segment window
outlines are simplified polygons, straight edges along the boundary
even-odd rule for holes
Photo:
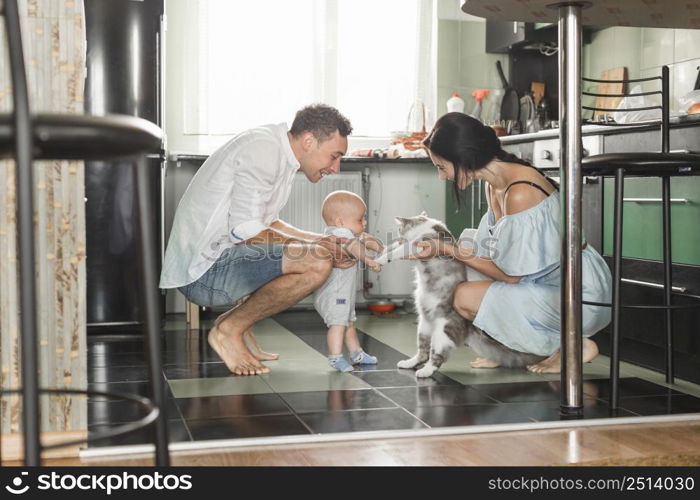
[[[432,30],[433,2],[421,0],[199,0],[192,3],[194,33],[187,33],[185,43],[190,44],[184,77],[186,82],[185,134],[230,135],[257,125],[286,121],[290,124],[295,112],[306,104],[324,102],[335,106],[353,122],[355,136],[385,136],[396,130],[405,130],[408,110],[418,96],[426,103],[432,74],[428,63],[431,43],[425,32]]]

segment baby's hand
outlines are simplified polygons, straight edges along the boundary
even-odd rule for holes
[[[371,259],[366,259],[368,260],[365,260],[366,265],[373,271],[377,273],[381,271],[381,265],[375,261]]]
[[[363,232],[360,236],[363,243],[366,248],[372,250],[378,254],[380,254],[384,251],[384,247],[382,243],[376,238],[365,232]]]

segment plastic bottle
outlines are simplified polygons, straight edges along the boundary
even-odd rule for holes
[[[487,97],[489,93],[489,89],[480,89],[472,92],[472,96],[476,99],[476,103],[472,112],[470,115],[478,120],[481,120],[482,100],[483,98]]]
[[[448,112],[459,112],[463,113],[464,111],[465,104],[464,100],[460,97],[458,93],[455,92],[450,99],[448,99],[446,104]]]

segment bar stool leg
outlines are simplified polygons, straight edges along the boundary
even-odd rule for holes
[[[624,185],[624,169],[617,169],[615,179],[614,220],[613,257],[613,285],[611,306],[612,320],[611,352],[610,361],[610,409],[618,408],[619,397],[618,389],[619,375],[620,309],[620,298],[622,259],[623,211]]]
[[[138,202],[138,217],[140,233],[142,262],[141,283],[142,301],[145,318],[147,339],[146,343],[148,358],[151,393],[154,403],[159,409],[159,415],[155,423],[155,430],[156,466],[170,466],[168,443],[167,419],[165,413],[165,389],[161,355],[160,320],[158,311],[159,295],[157,287],[156,251],[155,238],[149,216],[151,212],[150,197],[148,190],[148,166],[144,158],[140,158],[135,164],[135,172]]]
[[[16,162],[17,224],[18,228],[19,274],[20,317],[23,445],[24,443],[24,465],[29,466],[39,466],[41,461],[39,384],[37,371],[39,366],[37,343],[34,246],[33,201],[32,131],[29,110],[29,102],[17,0],[5,0],[4,5],[4,13],[9,52],[13,92]]]
[[[674,383],[674,363],[673,340],[673,310],[669,307],[672,302],[672,265],[671,242],[671,228],[670,177],[665,175],[662,179],[662,199],[663,221],[663,253],[664,275],[664,289],[665,323],[666,345],[666,383],[670,384]]]

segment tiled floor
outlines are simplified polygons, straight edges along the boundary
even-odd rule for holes
[[[326,361],[326,328],[314,312],[286,312],[256,325],[255,334],[263,349],[280,353],[280,360],[267,363],[272,373],[253,377],[237,377],[232,375],[199,335],[184,330],[184,319],[175,318],[167,323],[163,336],[164,375],[168,388],[167,410],[171,442],[182,441],[401,429],[561,420],[559,411],[560,389],[559,375],[538,375],[519,369],[477,370],[467,365],[476,356],[467,348],[456,349],[448,362],[431,379],[417,380],[413,371],[396,369],[396,362],[413,354],[415,347],[415,316],[400,313],[390,318],[359,313],[357,322],[360,339],[365,350],[379,358],[379,364],[344,375],[329,368]],[[700,412],[700,386],[680,381],[672,388],[666,387],[661,374],[623,363],[621,371],[620,408],[612,413],[606,401],[609,392],[607,358],[600,356],[584,368],[584,418],[606,418]],[[136,336],[114,337],[95,336],[90,339],[89,354],[90,389],[147,395],[147,373],[142,340]],[[91,398],[88,405],[89,429],[94,433],[137,419],[140,411],[130,402]],[[149,432],[139,431],[128,436],[104,440],[93,447],[142,443],[150,440]]]

